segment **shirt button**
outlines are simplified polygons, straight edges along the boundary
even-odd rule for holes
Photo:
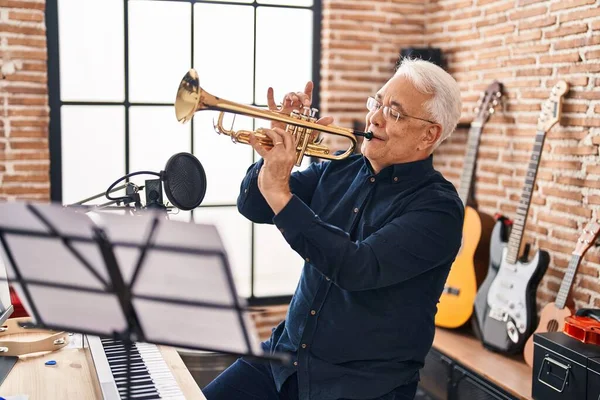
[[[316,315],[316,311],[315,310],[312,310],[310,311],[311,315],[314,315],[312,316]]]
[[[304,349],[308,346],[306,344],[302,344],[302,348]]]
[[[297,366],[298,364],[298,363],[296,360],[294,363],[294,366]]]
[[[246,189],[245,188],[244,193],[247,193],[248,191],[248,189]]]
[[[310,262],[310,260],[308,257],[306,258],[305,259],[306,262]]]
[[[393,178],[394,182],[398,182],[399,178],[397,177],[395,177]]]
[[[281,233],[284,233],[284,229],[282,228],[280,229],[279,229]]]
[[[375,182],[375,178],[373,177],[371,177],[370,180],[371,183]]]
[[[324,278],[327,280],[325,281],[330,281],[330,278],[328,277]]]
[[[354,213],[358,213],[359,209],[360,208],[354,208],[353,212],[354,210]]]

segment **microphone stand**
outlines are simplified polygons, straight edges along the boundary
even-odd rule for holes
[[[119,190],[125,189],[126,191],[125,198],[123,198],[96,205],[84,205],[85,203],[105,196],[108,192],[103,192],[69,205],[65,205],[65,207],[71,207],[75,208],[79,207],[89,209],[106,209],[123,210],[123,207],[119,205],[124,202],[125,209],[132,213],[132,209],[129,203],[133,202],[136,210],[142,209],[139,192],[145,186],[138,186],[130,182],[129,183],[116,187],[109,191],[109,194]],[[118,206],[113,206],[115,204]]]

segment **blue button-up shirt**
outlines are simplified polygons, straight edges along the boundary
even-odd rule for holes
[[[453,185],[432,167],[432,157],[419,161],[389,166],[375,175],[366,157],[353,155],[343,160],[311,164],[306,170],[292,174],[290,185],[293,197],[276,217],[259,191],[257,180],[262,160],[250,167],[242,184],[238,204],[239,211],[253,222],[275,224],[289,244],[306,262],[284,321],[273,331],[270,339],[263,345],[273,352],[289,352],[294,362],[291,366],[272,363],[271,367],[278,390],[290,375],[297,371],[300,399],[334,400],[339,398],[360,399],[382,396],[397,387],[417,380],[426,355],[433,342],[436,307],[452,263],[461,245],[464,208]]]

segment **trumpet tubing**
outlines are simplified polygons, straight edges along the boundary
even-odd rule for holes
[[[274,111],[266,110],[221,99],[207,92],[200,87],[198,73],[191,68],[181,81],[177,93],[175,104],[176,116],[179,122],[185,123],[192,119],[195,113],[202,110],[215,110],[220,112],[217,122],[214,127],[217,132],[231,137],[233,142],[246,144],[250,144],[250,135],[254,133],[260,144],[266,147],[273,147],[272,141],[261,128],[254,131],[226,129],[223,125],[223,117],[225,112],[285,123],[287,132],[291,134],[295,142],[296,148],[296,166],[300,165],[304,156],[307,155],[332,160],[341,160],[352,154],[357,142],[357,136],[364,136],[368,141],[373,135],[369,132],[362,132],[340,127],[320,125],[316,123],[316,109],[304,108],[301,113],[295,110],[289,115]],[[337,155],[319,141],[319,133],[328,133],[344,137],[349,140],[351,144],[345,152]]]

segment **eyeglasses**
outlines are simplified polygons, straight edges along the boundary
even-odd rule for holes
[[[371,112],[374,112],[378,110],[383,107],[383,112],[384,118],[388,119],[395,119],[396,122],[407,117],[416,119],[431,123],[436,125],[436,122],[429,120],[421,118],[408,115],[403,113],[388,106],[384,106],[378,101],[373,97],[368,97],[366,105],[367,109]]]

